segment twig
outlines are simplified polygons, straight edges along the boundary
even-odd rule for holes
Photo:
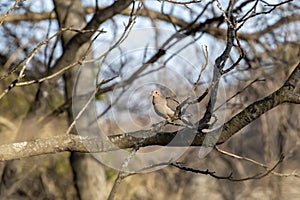
[[[97,89],[95,89],[91,94],[88,100],[85,104],[80,110],[76,116],[73,121],[69,126],[65,134],[70,134],[73,129],[74,128],[77,121],[82,115],[85,111],[89,105],[95,97],[96,93],[97,93]]]
[[[19,3],[23,2],[25,0],[16,0],[15,2],[9,9],[2,17],[0,20],[0,27],[2,25],[6,17],[10,15],[13,10],[18,7]]]
[[[193,0],[181,2],[182,1],[167,0],[160,0],[158,1],[168,2],[174,4],[185,5],[189,4],[198,3],[202,2],[202,0]]]
[[[25,63],[21,69],[17,78],[9,85],[7,89],[6,89],[1,93],[0,98],[1,99],[13,88],[16,86],[28,85],[29,84],[35,83],[39,82],[35,80],[21,83],[18,82],[26,75],[24,73],[29,63],[41,47],[46,44],[52,39],[56,37],[62,33],[63,32],[69,29],[67,27],[66,29],[62,29],[40,43],[31,51],[27,58]]]
[[[201,67],[201,69],[197,79],[193,85],[193,91],[195,91],[200,82],[203,71],[205,70],[208,64],[208,54],[207,47],[205,44],[202,48],[203,54],[205,58],[205,62]]]
[[[260,81],[264,81],[265,80],[255,79],[242,89],[238,91],[224,102],[214,109],[213,112],[217,111],[219,109],[226,104],[231,100],[243,92],[253,84],[256,82]]]
[[[235,26],[230,19],[231,17],[232,16],[227,16],[226,11],[223,9],[221,4],[219,0],[217,0],[217,6],[220,10],[221,11],[224,18],[230,28],[235,29]],[[230,2],[231,6],[228,7],[231,7],[232,5],[233,4],[231,1],[231,4]]]
[[[270,168],[264,164],[250,158],[241,156],[225,151],[221,149],[216,146],[215,147],[216,151],[217,151],[222,154],[233,158],[241,160],[245,160],[246,161],[254,164],[263,168],[267,171],[271,169]],[[277,176],[294,176],[300,178],[300,176],[294,173],[294,172],[290,174],[285,174],[279,173],[275,171],[271,171],[271,173]]]
[[[144,141],[140,141],[142,142],[135,145],[135,146],[128,157],[125,159],[123,163],[116,179],[109,195],[108,200],[113,200],[122,180],[127,177],[135,173],[130,172],[126,172],[125,170],[129,164],[130,160],[132,160],[132,159],[139,149],[140,148],[140,144]]]
[[[244,22],[245,22],[250,19],[259,15],[265,14],[269,14],[270,13],[277,8],[277,7],[290,2],[294,0],[286,0],[288,1],[284,1],[277,4],[270,4],[264,1],[256,1],[256,2],[252,8],[252,9],[249,10],[242,18],[238,20],[239,24],[241,22],[243,22],[242,25],[237,28],[237,30],[241,28],[243,26]],[[265,6],[269,6],[272,7],[272,8],[266,11],[260,12],[255,12],[255,9],[258,3],[258,2],[262,2],[265,3]],[[252,10],[254,11],[250,14],[250,16],[246,17]]]
[[[175,163],[169,163],[169,165],[185,171],[193,172],[193,173],[209,175],[210,176],[217,179],[224,179],[235,182],[251,180],[256,179],[260,179],[268,175],[269,174],[283,161],[284,157],[285,156],[281,155],[279,160],[278,161],[272,168],[268,169],[265,173],[261,174],[261,173],[243,178],[233,178],[232,173],[231,173],[227,176],[220,176],[215,174],[215,172],[212,172],[207,169],[208,170],[200,170],[184,166],[181,165],[183,164]]]

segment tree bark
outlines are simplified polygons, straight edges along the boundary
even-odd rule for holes
[[[105,199],[106,195],[106,179],[104,170],[102,165],[94,159],[91,155],[87,154],[81,154],[76,152],[72,152],[70,157],[70,161],[74,176],[75,187],[77,191],[78,199],[101,199]],[[85,13],[80,0],[54,0],[55,10],[59,22],[60,28],[72,27],[76,29],[82,29],[86,26]],[[65,86],[65,97],[66,101],[72,97],[73,88],[75,83],[78,70],[78,67],[70,70],[66,72],[64,76]],[[80,49],[71,49],[71,50],[75,56],[71,58],[63,57],[69,59],[61,62],[69,64],[78,60],[83,56],[87,49],[90,41],[89,40],[83,44],[80,44]],[[77,33],[73,32],[67,31],[62,34],[62,44],[64,52],[65,53],[68,44],[73,37]],[[73,120],[72,106],[69,106],[68,112],[68,121],[70,125]],[[93,57],[90,54],[89,57]]]

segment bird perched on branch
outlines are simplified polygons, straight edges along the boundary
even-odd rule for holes
[[[181,113],[181,109],[182,108],[177,107],[181,105],[180,104],[176,99],[169,97],[164,97],[160,91],[158,90],[153,90],[152,93],[152,102],[155,112],[160,116],[164,118],[168,121],[170,121],[175,118],[174,117],[180,120],[186,124],[186,125],[193,126],[193,125],[187,118],[189,117],[186,115],[182,115]],[[179,116],[174,116],[175,114]],[[180,109],[179,111],[178,108]]]

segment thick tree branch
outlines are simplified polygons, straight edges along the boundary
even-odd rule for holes
[[[299,94],[295,94],[294,91],[295,88],[300,79],[300,63],[298,63],[294,70],[282,87],[277,90],[268,96],[251,104],[242,111],[236,115],[227,122],[221,127],[222,133],[219,139],[218,143],[223,143],[240,130],[247,125],[253,121],[258,118],[263,114],[281,104],[286,102],[293,103],[299,103],[299,98],[294,98],[299,96]]]
[[[206,144],[214,144],[217,138],[219,131],[222,131],[217,143],[220,144],[225,142],[244,127],[252,122],[263,114],[275,107],[285,102],[294,103],[300,103],[299,98],[295,100],[295,96],[299,97],[299,94],[294,94],[294,89],[299,81],[300,79],[300,63],[298,63],[296,67],[283,86],[268,96],[251,104],[242,111],[236,115],[218,129],[206,134],[201,133],[197,133],[192,142],[188,140],[187,134],[195,134],[196,129],[185,128],[178,132],[155,132],[155,130],[143,130],[122,134],[109,136],[109,140],[113,143],[104,140],[101,137],[93,138],[82,137],[77,135],[62,135],[44,139],[39,139],[32,141],[1,145],[0,148],[0,161],[18,159],[32,156],[69,151],[74,151],[86,153],[93,152],[103,152],[115,150],[119,148],[134,148],[138,142],[140,147],[155,145],[168,145],[176,135],[180,139],[171,144],[174,146],[199,146],[203,145],[204,138],[206,140]]]

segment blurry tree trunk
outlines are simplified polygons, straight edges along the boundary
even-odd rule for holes
[[[76,185],[77,193],[79,199],[88,199],[92,200],[104,199],[106,195],[106,180],[103,167],[100,163],[95,160],[92,156],[88,154],[84,154],[76,153],[72,152],[70,159],[74,175],[74,181]],[[82,29],[86,24],[85,13],[80,0],[54,0],[55,10],[59,21],[59,25],[61,28],[66,27],[71,27],[77,29]],[[65,95],[66,101],[71,98],[76,77],[77,76],[78,68],[74,68],[64,74],[65,88]],[[68,58],[70,63],[76,61],[81,58],[86,51],[90,43],[86,43],[78,49],[74,49],[74,58]],[[73,32],[67,31],[62,36],[62,44],[64,49],[66,45],[70,40],[77,32]],[[69,106],[68,113],[68,118],[69,124],[73,121],[72,106]],[[91,74],[83,72],[83,78],[85,75],[87,79]],[[88,56],[93,57],[90,53]]]

